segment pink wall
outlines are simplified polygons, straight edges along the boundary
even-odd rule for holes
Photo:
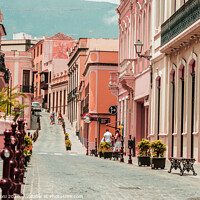
[[[142,97],[148,95],[149,95],[150,83],[150,71],[145,72],[142,76],[138,76],[135,80],[135,97],[136,99],[140,97]]]
[[[23,70],[29,70],[30,72],[30,77],[29,84],[31,87],[32,83],[32,60],[31,53],[27,52],[21,52],[17,51],[13,52],[12,51],[10,52],[5,52],[5,62],[7,69],[8,67],[10,71],[12,76],[12,88],[16,86],[17,86],[17,90],[16,91],[20,92],[20,86],[23,85]],[[30,129],[31,117],[31,99],[33,95],[32,93],[26,93],[24,92],[27,97],[28,98],[24,98],[24,103],[30,107],[25,108],[24,111],[24,119],[26,120],[27,124],[27,129]],[[22,104],[22,99],[20,96],[20,101]]]

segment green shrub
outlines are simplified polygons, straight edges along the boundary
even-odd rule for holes
[[[139,143],[138,141],[137,147],[139,148],[138,151],[138,156],[149,156],[150,154],[150,141],[143,138]]]
[[[152,156],[155,157],[164,157],[164,153],[167,149],[165,144],[160,140],[155,140],[157,141],[153,141],[151,142]]]

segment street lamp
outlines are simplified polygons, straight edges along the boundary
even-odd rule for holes
[[[143,44],[139,39],[134,45],[135,46],[135,50],[138,56],[138,57],[142,57],[150,61],[150,60],[152,57],[153,56],[147,55],[143,55],[141,54],[142,50]],[[152,66],[150,63],[151,73],[151,89],[152,87],[153,75],[153,71]]]
[[[80,141],[80,132],[81,120],[81,116],[80,118],[81,112],[81,104],[79,107],[79,131],[78,131],[76,126],[76,134],[79,138]],[[79,93],[78,90],[75,94],[75,97],[77,102],[81,101],[81,93]],[[78,107],[78,104],[77,105]]]
[[[138,57],[143,57],[147,59],[148,60],[149,60],[153,57],[152,56],[148,55],[141,55],[142,50],[143,46],[143,43],[139,40],[134,44],[136,52],[138,55]]]

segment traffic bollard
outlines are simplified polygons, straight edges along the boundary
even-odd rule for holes
[[[3,150],[1,152],[1,157],[3,161],[3,176],[1,180],[0,181],[0,186],[2,190],[2,200],[8,200],[9,198],[9,191],[13,184],[12,180],[10,178],[10,160],[11,160],[13,156],[13,152],[10,146],[11,146],[11,139],[12,131],[10,130],[6,130],[4,131],[5,139],[5,146]]]
[[[121,150],[121,155],[120,162],[124,162],[124,157],[123,159],[124,150],[123,152],[124,146],[123,148],[124,141],[123,136],[122,134],[122,138],[121,145],[122,143]]]
[[[132,160],[131,155],[132,144],[131,135],[129,135],[128,145],[129,151],[129,155],[128,164],[132,164]]]
[[[9,199],[14,200],[14,191],[16,188],[15,180],[14,175],[15,175],[14,171],[17,166],[17,162],[15,152],[15,148],[18,143],[18,140],[16,136],[16,131],[17,125],[16,123],[12,123],[11,125],[12,129],[11,142],[11,148],[13,152],[13,157],[10,161],[10,177],[13,183],[13,184],[9,191]]]

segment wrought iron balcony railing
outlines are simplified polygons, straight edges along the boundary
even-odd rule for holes
[[[68,102],[71,101],[73,92],[72,90],[69,94],[68,92]]]
[[[89,107],[88,103],[83,107],[83,114],[84,114],[89,112],[88,105]]]
[[[33,86],[29,86],[28,84],[28,86],[24,85],[20,85],[20,92],[25,93],[33,93],[34,91],[34,87]]]
[[[189,0],[179,9],[167,20],[161,25],[161,46],[165,45],[167,43],[176,36],[182,32],[187,28],[194,23],[199,19],[200,19],[200,0]]]

